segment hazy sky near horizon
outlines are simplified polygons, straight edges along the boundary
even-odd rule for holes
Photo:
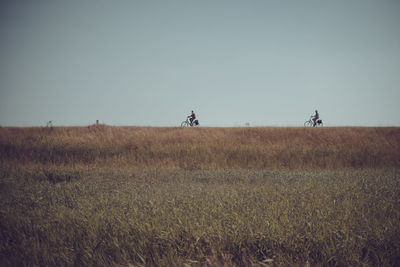
[[[289,1],[252,0],[246,1],[226,0],[137,1],[77,0],[62,1],[44,0],[1,0],[0,8],[0,126],[40,126],[53,119],[53,125],[87,125],[99,121],[110,125],[177,126],[194,109],[201,124],[207,126],[243,126],[247,123],[253,126],[301,126],[317,108],[326,126],[400,126],[400,0],[319,0]]]

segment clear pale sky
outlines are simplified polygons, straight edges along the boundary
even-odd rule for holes
[[[241,1],[203,0],[199,1],[69,0],[61,1],[47,0],[1,0],[0,8],[0,126],[42,126],[52,119],[54,125],[87,125],[99,121],[110,125],[177,126],[194,110],[201,124],[207,126],[244,126],[247,122],[252,126],[301,126],[317,108],[326,126],[400,126],[400,0],[348,0],[280,1],[258,0]]]

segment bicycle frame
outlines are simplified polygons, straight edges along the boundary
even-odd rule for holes
[[[313,121],[314,116],[312,115],[311,114],[310,119],[305,122],[304,121],[304,126],[309,127],[314,126],[312,127],[317,126],[323,126],[323,123],[321,119],[317,119],[315,122],[315,126],[314,123],[314,119]]]
[[[184,121],[181,123],[181,127],[188,126],[198,126],[200,125],[198,121],[199,120],[193,120],[192,124],[191,125],[190,121],[188,116],[186,119],[186,121]]]

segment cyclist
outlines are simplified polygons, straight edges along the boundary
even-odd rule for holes
[[[319,118],[319,114],[317,110],[315,110],[315,114],[312,119],[313,121],[313,127],[317,126],[316,125],[316,123]]]
[[[193,122],[196,118],[196,116],[193,110],[191,111],[191,115],[188,116],[188,117],[190,121],[190,126],[193,126]]]

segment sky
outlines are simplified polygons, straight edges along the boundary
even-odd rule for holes
[[[52,119],[54,126],[72,126],[93,124],[97,120],[108,125],[145,126],[178,126],[194,110],[202,126],[301,126],[317,109],[325,126],[400,126],[400,1],[396,0],[295,0],[228,0],[180,0],[151,0],[147,1],[123,0],[68,0],[63,1],[45,0],[0,0],[0,126],[43,126]]]

